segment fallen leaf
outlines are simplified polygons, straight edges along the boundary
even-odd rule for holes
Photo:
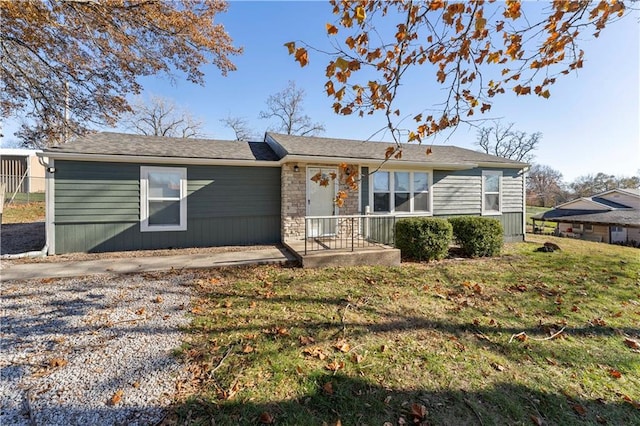
[[[224,304],[225,308],[231,308],[233,306],[233,302],[229,300],[226,300]]]
[[[622,377],[622,374],[617,370],[613,369],[609,369],[608,371],[611,377],[618,379]]]
[[[257,306],[257,303],[254,301],[252,301],[249,305],[250,308],[253,309]]]
[[[140,384],[138,381],[134,381],[136,382],[132,383],[132,387],[137,388],[139,388]]]
[[[362,355],[355,353],[353,353],[351,357],[351,361],[354,363],[359,364],[363,361],[364,357]]]
[[[329,395],[333,395],[334,393],[333,385],[332,382],[327,382],[323,387],[323,391],[327,394]]]
[[[344,362],[340,361],[341,362],[332,361],[332,362],[326,365],[325,368],[326,369],[330,371],[336,372],[341,369],[343,369],[345,365]]]
[[[631,397],[625,394],[623,397],[624,400],[629,403],[637,409],[640,409],[640,402],[638,401],[633,400]]]
[[[123,390],[117,390],[112,397],[108,400],[107,404],[112,406],[116,405],[121,402],[124,392]]]
[[[154,304],[155,303],[159,303],[158,304],[163,302],[163,297],[158,295],[157,297],[153,299]]]
[[[143,308],[139,308],[135,313],[137,315],[143,315],[146,311],[145,307],[141,307]]]
[[[380,347],[380,351],[382,352],[386,352],[388,349],[388,345],[383,345]]]
[[[350,348],[350,345],[343,340],[339,340],[334,346],[336,349],[344,353],[349,352]]]
[[[54,358],[49,361],[49,365],[52,367],[62,367],[68,364],[68,362],[66,359],[62,358]]]
[[[498,363],[494,362],[490,364],[494,369],[501,372],[505,370],[505,367]]]
[[[579,311],[579,307],[575,305],[574,305],[571,307],[571,311],[574,312],[575,312]]]
[[[586,415],[586,411],[585,407],[579,404],[573,404],[571,405],[574,411],[581,416],[585,416]]]
[[[250,345],[245,345],[242,350],[242,352],[246,354],[250,353],[254,351],[254,348]]]
[[[268,412],[264,412],[260,414],[259,418],[259,422],[263,424],[272,424],[274,423],[274,419],[273,415]]]
[[[633,349],[640,349],[640,343],[637,341],[629,338],[625,338],[624,340],[624,344],[630,348]]]
[[[428,413],[428,412],[427,408],[423,405],[414,403],[411,407],[411,413],[410,413],[413,418],[413,423],[418,423],[425,419]]]
[[[306,346],[307,345],[314,343],[315,343],[315,339],[311,337],[307,336],[299,336],[299,340],[301,344]]]
[[[534,425],[539,426],[543,426],[544,424],[543,420],[539,417],[534,415],[530,415],[530,419],[531,419]]]

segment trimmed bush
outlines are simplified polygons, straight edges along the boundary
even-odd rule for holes
[[[462,217],[454,217],[448,219],[453,228],[453,236],[465,255],[471,257],[481,257],[494,256],[499,254],[503,244],[503,227],[499,220],[491,218],[472,216],[464,216]]]
[[[400,249],[403,257],[418,260],[434,260],[441,259],[447,256],[449,246],[452,240],[452,226],[446,219],[432,218],[404,218],[396,221],[395,232],[395,243],[397,248]]]

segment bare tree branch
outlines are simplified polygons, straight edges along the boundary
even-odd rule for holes
[[[202,122],[198,121],[187,111],[179,108],[171,101],[161,97],[151,97],[149,101],[145,102],[138,98],[132,106],[132,112],[125,115],[122,120],[123,124],[130,130],[138,134],[153,136],[192,138],[203,136],[202,129]]]
[[[250,127],[247,120],[242,117],[235,117],[229,115],[229,116],[219,120],[224,126],[233,130],[235,134],[235,139],[238,141],[249,141],[256,137],[256,132],[252,129]]]
[[[494,121],[494,127],[484,127],[479,129],[476,143],[485,153],[523,162],[529,162],[534,156],[533,151],[537,149],[539,143],[542,138],[542,132],[537,132],[529,135],[525,132],[512,129],[515,123],[510,123],[504,127],[499,121]]]
[[[306,136],[319,134],[325,131],[324,125],[320,123],[313,123],[309,116],[303,114],[304,109],[303,105],[305,94],[304,89],[298,89],[294,81],[289,81],[287,88],[268,97],[266,102],[267,106],[267,110],[260,112],[259,118],[264,119],[276,119],[278,123],[274,130],[288,134]]]

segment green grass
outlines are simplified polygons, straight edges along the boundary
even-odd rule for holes
[[[22,203],[14,202],[10,204],[5,204],[3,208],[2,223],[25,223],[45,220],[45,201],[40,202],[36,202]]]
[[[533,220],[530,218],[534,215],[545,212],[551,210],[551,208],[544,207],[526,206],[526,220],[527,232],[532,233],[533,231]],[[553,222],[538,222],[537,226],[542,228],[543,233],[548,234],[552,233],[556,227],[556,224]]]
[[[194,280],[197,296],[193,302],[189,339],[178,352],[192,372],[193,378],[180,386],[181,397],[168,423],[232,425],[274,422],[279,425],[366,424],[504,424],[602,424],[640,424],[640,353],[625,345],[625,338],[640,338],[640,257],[637,249],[549,237],[531,237],[532,242],[507,245],[502,256],[494,259],[450,260],[429,264],[404,264],[398,268],[360,267],[308,270],[265,267],[204,271]],[[539,253],[534,250],[549,239],[563,247],[563,252]]]

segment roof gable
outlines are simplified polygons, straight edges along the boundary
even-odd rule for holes
[[[264,139],[281,157],[290,156],[349,159],[360,161],[385,161],[385,153],[388,147],[396,147],[395,143],[330,138],[287,135],[267,132]],[[402,157],[398,159],[392,158],[387,161],[392,164],[398,164],[414,162],[429,164],[444,164],[473,167],[479,164],[486,166],[524,168],[528,164],[450,145],[434,145],[402,144]],[[427,147],[431,149],[431,153],[427,154]]]
[[[607,211],[612,209],[612,207],[603,203],[600,203],[590,198],[583,197],[558,205],[555,209],[562,210],[574,210],[597,211]]]

